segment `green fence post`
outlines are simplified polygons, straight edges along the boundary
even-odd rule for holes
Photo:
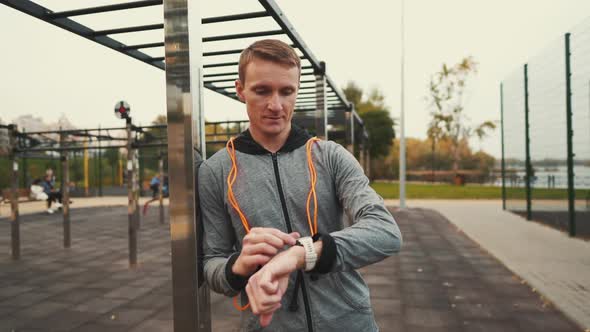
[[[530,146],[529,113],[529,103],[528,99],[529,95],[528,90],[528,64],[524,64],[524,80],[525,114],[525,151],[526,155],[525,168],[526,169],[525,174],[526,196],[527,220],[532,220],[531,195],[531,186],[530,182],[532,175],[532,167],[530,157]]]
[[[502,202],[503,210],[506,210],[506,194],[505,171],[505,160],[504,137],[504,122],[503,99],[503,82],[500,85],[500,89],[501,123],[501,154],[502,152],[501,161],[501,166],[502,188]]]
[[[573,160],[574,155],[573,150],[573,139],[572,116],[572,107],[571,98],[572,94],[571,87],[570,44],[570,33],[565,33],[565,55],[566,77],[566,101],[567,137],[567,160],[568,192],[568,202],[569,224],[569,235],[572,237],[576,236],[575,204],[575,200]]]

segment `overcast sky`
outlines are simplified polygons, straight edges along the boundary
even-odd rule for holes
[[[499,82],[550,43],[562,38],[564,33],[590,15],[590,0],[443,0],[407,0],[405,16],[406,28],[406,136],[424,138],[429,117],[427,105],[424,100],[430,75],[438,70],[443,62],[453,64],[469,54],[479,62],[479,74],[471,81],[466,112],[475,122],[500,119],[499,98]],[[165,81],[164,72],[0,4],[0,42],[2,46],[0,66],[0,118],[5,122],[25,113],[40,116],[47,122],[54,122],[62,112],[78,127],[117,126],[122,123],[113,117],[112,109],[116,101],[123,99],[130,103],[134,119],[141,124],[149,124],[158,114],[165,114]],[[328,1],[296,0],[279,0],[278,3],[317,58],[326,61],[329,75],[342,87],[351,79],[365,89],[377,88],[383,92],[393,117],[399,117],[400,99],[400,0]],[[161,22],[161,6],[117,16],[80,17],[75,19],[96,29],[100,29]],[[243,105],[211,92],[205,91],[206,120],[245,119]],[[261,9],[256,0],[224,1],[202,1],[204,17]],[[496,156],[500,154],[499,129],[496,134],[486,140],[481,147]],[[71,9],[72,1],[45,0],[37,2],[55,11]],[[157,31],[143,35],[151,41],[163,40],[163,32]],[[117,2],[110,0],[83,1],[88,7]],[[240,33],[242,25],[226,25],[227,32]],[[214,32],[203,29],[204,36]],[[474,147],[479,148],[480,144],[474,140]]]

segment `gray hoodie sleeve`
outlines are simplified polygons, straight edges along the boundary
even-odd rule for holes
[[[233,277],[227,274],[228,262],[232,263],[229,257],[237,253],[234,247],[236,239],[235,234],[225,207],[224,193],[224,189],[213,170],[207,163],[203,163],[199,170],[198,181],[200,207],[202,216],[204,232],[203,240],[204,260],[204,273],[209,286],[216,292],[224,294],[228,296],[235,296],[239,291],[239,289],[233,289],[227,277]]]
[[[400,250],[402,243],[402,235],[393,217],[386,208],[383,200],[369,185],[369,181],[356,159],[340,145],[332,142],[326,142],[328,164],[334,177],[336,191],[341,204],[352,219],[353,224],[339,231],[331,233],[336,245],[336,259],[331,271],[343,271],[357,269],[382,260]]]

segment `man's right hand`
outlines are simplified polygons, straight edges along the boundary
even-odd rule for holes
[[[242,242],[242,249],[240,254],[233,266],[232,270],[235,274],[248,277],[254,273],[259,267],[264,265],[282,249],[286,245],[294,245],[300,234],[296,232],[288,234],[273,228],[266,228],[256,227],[251,229],[249,233],[244,238]]]

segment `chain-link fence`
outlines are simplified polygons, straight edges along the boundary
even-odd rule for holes
[[[507,77],[501,84],[502,128],[502,165],[503,199],[505,209],[521,214],[531,220],[539,221],[557,228],[568,230],[571,236],[590,237],[590,44],[590,20],[587,20],[559,39],[552,42],[523,66]]]

